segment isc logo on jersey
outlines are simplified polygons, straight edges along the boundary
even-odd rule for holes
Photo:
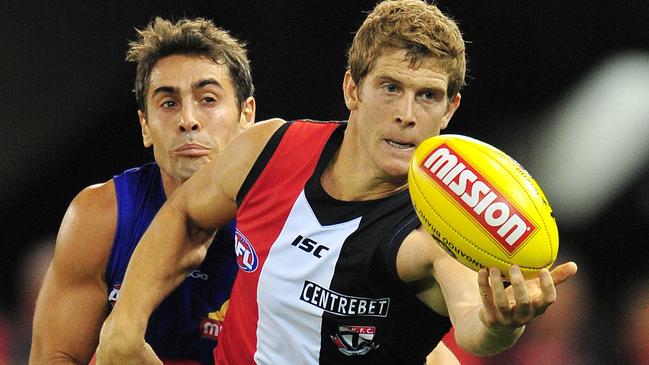
[[[236,252],[238,266],[245,272],[253,272],[257,269],[259,261],[256,253],[253,246],[245,236],[237,229],[235,232],[235,254]]]
[[[420,167],[427,175],[480,224],[506,251],[509,255],[513,254],[520,245],[536,228],[510,201],[491,184],[474,168],[447,144],[442,144],[430,152],[426,158],[422,159]]]

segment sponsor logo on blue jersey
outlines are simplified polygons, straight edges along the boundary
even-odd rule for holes
[[[219,321],[208,318],[202,318],[199,329],[200,331],[200,336],[214,341],[218,340],[218,337],[222,329],[222,321]]]
[[[201,270],[194,270],[188,274],[187,277],[190,278],[199,279],[205,281],[207,281],[209,277],[208,274],[205,273],[200,271]]]
[[[257,269],[259,262],[258,258],[253,246],[245,236],[237,229],[235,232],[235,254],[236,252],[238,266],[245,272],[253,272]]]
[[[115,304],[118,299],[121,287],[121,283],[116,283],[113,287],[113,288],[109,294],[108,299],[109,302],[112,308]]]

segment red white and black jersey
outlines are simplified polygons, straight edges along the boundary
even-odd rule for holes
[[[216,364],[424,364],[426,356],[451,327],[448,318],[436,314],[415,297],[414,291],[399,280],[396,270],[396,254],[404,238],[420,224],[413,209],[407,190],[378,200],[346,202],[334,199],[323,190],[319,178],[342,143],[346,122],[295,121],[280,127],[264,149],[244,182],[237,198],[239,204],[235,248],[240,269],[233,288],[230,305],[215,353]]]

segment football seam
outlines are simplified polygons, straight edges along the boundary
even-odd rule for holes
[[[499,155],[503,158],[508,158],[515,162],[515,166],[514,168],[515,172],[518,172],[518,176],[526,180],[529,180],[527,175],[529,174],[525,170],[521,168],[519,163],[509,156],[503,152],[496,149],[492,147],[491,150]],[[525,193],[529,200],[532,204],[539,217],[543,217],[534,199],[530,195],[525,187],[515,178],[514,180]],[[553,246],[551,237],[544,219],[541,219],[541,223],[547,239],[550,250],[550,259],[553,251]],[[513,177],[514,176],[506,165],[502,164],[500,160],[495,160],[499,165]],[[479,149],[471,147],[477,150],[484,155],[488,155]],[[552,263],[551,262],[544,265],[545,268],[549,267]],[[536,190],[533,184],[529,184]],[[540,196],[542,194],[537,194]]]
[[[447,222],[428,200],[423,193],[421,189],[419,189],[419,184],[416,178],[412,179],[416,186],[418,192],[422,199],[428,206],[437,217],[450,229],[458,235],[462,239],[473,247],[487,256],[492,258],[495,260],[505,264],[511,266],[511,263],[497,257],[481,248],[466,238],[457,230]],[[534,271],[547,267],[545,266],[541,267],[537,268],[537,267],[524,266],[518,265],[521,270],[530,270]]]

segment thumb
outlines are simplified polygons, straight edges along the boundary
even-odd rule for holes
[[[578,270],[578,266],[573,262],[567,262],[556,267],[551,271],[551,275],[554,282],[555,286],[560,284],[571,278],[576,274]]]

